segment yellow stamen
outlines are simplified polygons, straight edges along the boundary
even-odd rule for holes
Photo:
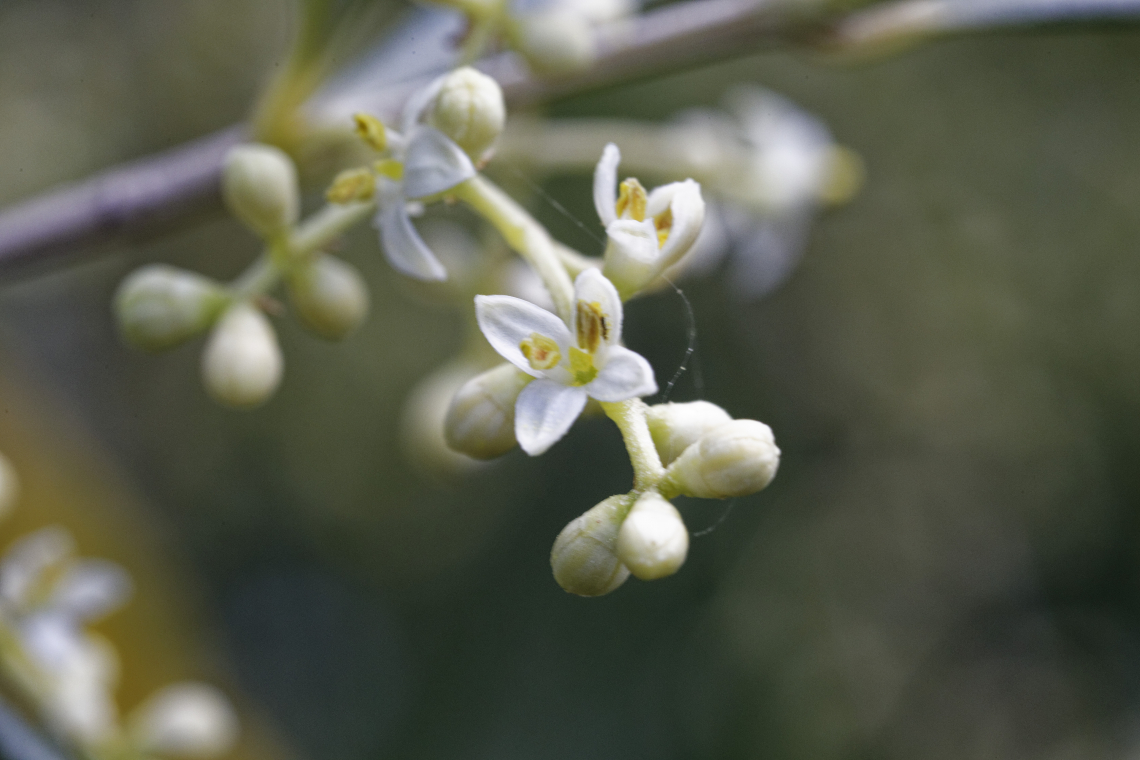
[[[663,246],[671,231],[673,223],[673,217],[671,208],[666,208],[663,212],[654,217],[654,222],[657,233],[659,246]]]
[[[400,181],[403,176],[403,164],[393,159],[384,159],[374,163],[373,168],[377,173],[383,176],[396,181]]]
[[[598,370],[594,363],[593,355],[574,347],[569,348],[569,363],[574,385],[581,386],[593,381],[598,376]]]
[[[341,171],[326,191],[326,199],[332,203],[343,204],[355,201],[362,201],[371,199],[375,191],[375,176],[370,170],[362,168]]]
[[[645,189],[636,178],[628,178],[619,185],[619,195],[615,207],[618,218],[623,219],[632,219],[638,221],[644,221],[646,214],[647,194]]]
[[[355,124],[355,132],[364,142],[377,151],[384,151],[387,147],[386,128],[380,120],[370,114],[358,113],[353,116]]]
[[[579,347],[591,353],[595,353],[602,340],[608,340],[608,324],[599,302],[587,302],[580,300],[577,302],[576,319],[577,335]]]
[[[547,370],[556,366],[561,359],[561,355],[557,343],[549,337],[533,332],[530,337],[520,342],[520,349],[532,369],[539,370]]]

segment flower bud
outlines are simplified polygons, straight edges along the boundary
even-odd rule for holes
[[[771,430],[767,425],[754,420],[735,420],[711,430],[689,447],[670,465],[666,473],[666,480],[676,486],[680,493],[701,498],[724,498],[748,495],[766,487],[776,475],[780,455]]]
[[[113,303],[122,336],[128,342],[141,350],[158,351],[172,347],[209,327],[227,303],[228,297],[223,288],[213,281],[200,275],[163,264],[155,264],[142,267],[128,276],[118,288]]]
[[[473,160],[478,161],[490,149],[505,125],[506,111],[501,88],[494,79],[470,67],[462,67],[448,74],[441,84],[428,117],[429,124],[448,136],[466,152]]]
[[[228,700],[217,688],[202,683],[184,682],[170,685],[158,691],[136,710],[131,719],[131,737],[135,746],[149,754],[186,758],[205,758],[227,753],[236,741],[238,733],[238,719]]]
[[[276,390],[282,375],[282,357],[275,333],[266,316],[252,305],[244,302],[232,306],[222,317],[210,338],[202,357],[202,372],[206,390],[220,403],[235,407],[253,407],[262,403]]]
[[[356,328],[366,316],[369,310],[369,293],[363,278],[355,267],[333,256],[321,255],[291,273],[288,284],[291,300],[304,323],[317,334],[331,340],[340,340]]]
[[[6,517],[14,507],[19,494],[19,484],[15,469],[6,457],[0,454],[0,519]]]
[[[466,474],[486,464],[450,448],[445,438],[445,418],[450,404],[459,389],[481,369],[461,359],[440,368],[421,380],[405,400],[401,421],[401,451],[425,478],[433,480]]]
[[[732,421],[732,417],[720,407],[707,401],[695,401],[684,403],[667,403],[650,406],[647,411],[648,424],[655,445],[664,465],[669,465],[689,446],[706,433],[722,425]]]
[[[295,166],[289,156],[276,147],[260,144],[246,144],[231,148],[224,161],[222,183],[223,196],[230,212],[257,234],[264,238],[275,237],[285,232],[296,223],[299,213],[299,190]]]
[[[512,39],[514,48],[526,58],[528,65],[538,74],[558,74],[579,71],[590,66],[596,57],[596,49],[594,32],[585,16],[570,9],[557,9],[530,13],[518,17],[512,30]]]
[[[636,577],[643,580],[652,580],[668,576],[676,572],[685,561],[689,544],[688,532],[677,510],[671,503],[656,492],[647,492],[638,499],[622,524],[616,541],[616,554]]]
[[[473,378],[464,384],[455,395],[448,409],[444,424],[444,432],[447,443],[452,449],[477,459],[490,459],[504,454],[517,444],[515,433],[515,407],[519,393],[533,378],[508,363],[504,363]]]
[[[629,495],[617,495],[607,499],[569,523],[556,538],[551,553],[551,565],[555,579],[565,591],[582,596],[601,596],[614,590],[628,579],[630,571],[618,558],[615,549],[622,521],[630,508],[633,497]]]

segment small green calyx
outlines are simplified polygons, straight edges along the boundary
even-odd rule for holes
[[[570,369],[573,376],[575,386],[583,386],[593,381],[598,376],[598,370],[594,363],[593,355],[572,346],[569,351],[569,357]]]

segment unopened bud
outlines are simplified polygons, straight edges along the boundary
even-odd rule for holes
[[[648,491],[638,499],[621,526],[616,545],[616,554],[635,576],[643,580],[655,580],[675,573],[685,561],[689,544],[688,532],[676,508],[658,493]]]
[[[252,407],[261,404],[275,391],[281,379],[283,362],[276,336],[268,320],[263,313],[248,303],[239,303],[231,308],[223,315],[210,338],[203,355],[202,366],[203,379],[208,392],[220,403],[235,407]]]
[[[131,737],[135,746],[147,753],[184,758],[206,758],[224,754],[232,748],[238,736],[238,719],[228,700],[217,688],[201,683],[185,682],[170,685],[157,692],[135,711],[131,719]]]
[[[19,484],[15,469],[6,457],[0,454],[0,519],[4,518],[14,508],[19,492]]]
[[[655,445],[664,465],[668,465],[673,461],[689,446],[706,433],[722,425],[732,421],[732,417],[720,407],[707,401],[696,401],[683,403],[667,403],[650,406],[647,411],[648,424]]]
[[[533,378],[510,364],[504,363],[473,378],[464,384],[455,395],[448,409],[444,424],[444,432],[447,443],[452,449],[477,459],[489,459],[502,455],[518,444],[515,435],[515,407],[519,393]]]
[[[530,12],[516,19],[512,36],[515,49],[526,58],[528,65],[538,74],[558,74],[579,71],[590,66],[596,57],[596,47],[593,29],[585,17],[571,9]]]
[[[287,154],[275,147],[261,144],[246,144],[233,147],[226,156],[223,169],[223,195],[227,206],[232,214],[263,238],[275,237],[286,231],[296,223],[299,213],[299,190],[295,166]]]
[[[163,264],[146,265],[130,274],[118,288],[113,302],[122,337],[136,347],[148,351],[156,351],[170,348],[204,330],[212,324],[228,300],[227,294],[217,283],[203,276]]]
[[[331,340],[340,340],[350,333],[363,321],[369,310],[369,293],[363,278],[355,267],[333,256],[320,255],[309,263],[299,268],[290,275],[288,283],[291,300],[304,323],[317,334]]]
[[[754,420],[735,420],[712,430],[686,449],[669,467],[666,474],[666,481],[671,483],[684,495],[706,498],[725,498],[748,495],[763,489],[771,482],[777,471],[780,454],[771,430],[767,425]]]
[[[429,124],[448,136],[466,152],[473,160],[478,161],[490,149],[505,125],[506,112],[502,91],[498,83],[490,77],[470,67],[462,67],[452,72],[445,77],[435,98],[434,104],[428,116]]]
[[[551,565],[555,579],[565,591],[582,596],[600,596],[615,590],[628,578],[630,571],[618,558],[616,551],[619,531],[633,499],[631,495],[617,495],[607,499],[569,523],[556,538],[551,553]]]

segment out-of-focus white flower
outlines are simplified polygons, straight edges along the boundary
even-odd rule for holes
[[[642,356],[620,345],[623,312],[621,300],[613,284],[596,269],[581,272],[574,284],[575,322],[573,333],[559,317],[526,301],[509,296],[476,296],[476,315],[481,329],[495,350],[522,371],[536,378],[519,393],[515,416],[515,435],[521,447],[532,456],[540,455],[564,435],[581,412],[589,397],[605,402],[615,402],[656,393],[657,387],[651,366]]]
[[[845,201],[857,188],[862,174],[856,156],[837,146],[824,123],[784,97],[757,87],[733,89],[726,100],[732,118],[719,111],[697,110],[682,114],[670,144],[690,165],[701,168],[701,176],[708,179],[707,188],[718,196],[715,208],[710,205],[710,222],[724,233],[699,242],[683,265],[690,272],[711,267],[728,249],[734,252],[729,273],[730,286],[744,297],[757,298],[778,287],[793,270],[803,250],[815,212],[822,203]]]
[[[507,33],[512,45],[526,60],[530,67],[540,73],[548,74],[563,73],[581,69],[590,65],[597,55],[599,38],[605,27],[633,13],[638,5],[631,0],[517,0],[512,4]]]
[[[697,238],[703,222],[705,209],[699,185],[691,179],[658,187],[648,194],[636,179],[627,179],[618,186],[617,175],[620,153],[616,145],[610,143],[605,148],[595,171],[594,182],[594,203],[608,237],[603,273],[614,283],[622,297],[628,298],[645,287],[688,252]]]
[[[12,546],[0,562],[0,621],[20,644],[22,659],[8,652],[8,666],[25,673],[26,680],[35,683],[41,709],[53,729],[75,742],[86,745],[101,743],[113,733],[118,714],[110,692],[118,678],[118,663],[114,651],[102,638],[84,631],[84,625],[123,605],[132,591],[129,577],[118,565],[102,560],[73,558],[74,542],[62,528],[50,527],[28,535]]]
[[[182,758],[209,758],[225,753],[236,743],[239,731],[238,719],[229,701],[219,689],[203,683],[184,682],[168,685],[154,694],[133,713],[130,719],[130,733],[135,746],[147,752]]]
[[[52,570],[58,571],[74,552],[74,540],[62,527],[54,526],[41,529],[21,538],[8,549],[0,563],[0,598],[4,608],[17,614],[23,614],[44,603],[50,595]]]

